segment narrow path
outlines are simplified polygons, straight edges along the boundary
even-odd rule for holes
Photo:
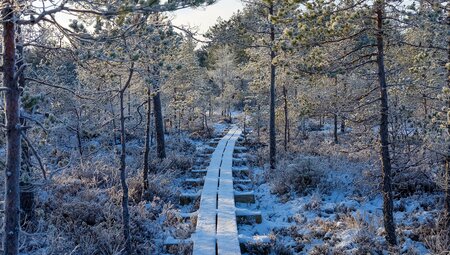
[[[236,216],[236,211],[234,195],[233,180],[232,168],[233,162],[233,152],[237,140],[241,134],[241,130],[237,130],[228,142],[228,143],[222,158],[222,163],[220,171],[220,178],[218,194],[218,207],[217,230],[217,252],[221,255],[232,255],[241,254],[239,243]]]
[[[195,232],[192,236],[193,246],[193,255],[210,255],[217,254],[224,255],[241,254],[239,244],[236,219],[234,197],[232,167],[234,146],[242,131],[234,125],[229,132],[221,139],[211,157],[210,165],[208,166],[200,201],[200,205]]]

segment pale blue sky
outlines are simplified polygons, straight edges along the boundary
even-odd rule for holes
[[[214,4],[207,7],[203,8],[192,9],[192,8],[180,10],[169,16],[174,18],[172,22],[176,25],[182,25],[194,27],[197,27],[199,33],[205,33],[209,27],[215,24],[218,17],[220,17],[225,20],[229,19],[236,11],[243,8],[243,3],[239,0],[220,0]]]
[[[210,26],[214,25],[219,17],[225,20],[229,19],[236,11],[243,8],[242,0],[218,0],[216,3],[207,7],[197,8],[189,8],[166,14],[173,20],[174,25],[188,27],[192,30],[201,34],[205,33]],[[61,22],[62,25],[67,27],[71,20],[77,17],[69,15],[65,12],[61,12],[56,14],[56,19]],[[202,38],[200,34],[198,38]]]

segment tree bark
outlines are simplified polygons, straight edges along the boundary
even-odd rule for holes
[[[182,122],[181,123],[182,115],[181,111],[178,111],[177,127],[177,131],[178,137],[179,139],[181,134],[181,130],[182,126],[181,128]],[[189,119],[188,122],[189,124]]]
[[[285,85],[283,85],[283,90],[284,108],[284,121],[285,119],[284,128],[284,150],[287,151],[287,148],[289,140],[289,126],[288,109],[287,90]]]
[[[445,193],[444,206],[446,214],[447,220],[447,226],[450,227],[450,144],[448,144],[447,153],[445,161],[446,161],[445,172]],[[447,59],[449,66],[450,64],[450,35],[448,35],[447,38],[448,47],[447,50]],[[447,86],[450,90],[450,69],[447,69]],[[450,10],[448,10],[447,13],[447,26],[449,30],[450,28]],[[449,136],[450,134],[450,119],[447,119],[447,129]],[[446,111],[450,111],[450,100],[447,102],[447,106],[449,109]],[[450,118],[450,114],[447,114],[447,118]]]
[[[151,132],[150,137],[150,149],[154,144],[155,130],[153,122],[154,118],[154,112],[151,112],[150,125]]]
[[[338,140],[338,101],[338,79],[337,74],[334,78],[335,86],[335,90],[333,102],[334,114],[333,112],[334,125],[333,134],[334,138],[334,142],[336,145],[339,141]]]
[[[6,129],[7,151],[5,175],[5,200],[4,239],[4,255],[14,255],[18,254],[18,248],[19,232],[20,228],[19,223],[20,190],[19,186],[21,161],[21,145],[20,122],[20,90],[15,80],[16,54],[15,31],[15,16],[11,2],[7,0],[3,2],[3,9],[2,13],[3,25],[3,86],[7,88],[5,95]]]
[[[77,138],[78,148],[80,156],[81,158],[83,155],[83,147],[81,133],[81,118],[82,110],[80,109],[79,113],[77,108],[74,109],[77,119],[76,134]]]
[[[276,67],[273,62],[275,57],[274,45],[275,41],[275,28],[273,23],[271,21],[270,26],[270,40],[271,44],[270,49],[270,62],[271,60],[270,67],[270,103],[269,138],[269,150],[270,168],[275,170],[276,166],[276,146],[275,113],[275,100],[276,94],[275,87],[276,71]],[[274,15],[274,7],[272,2],[270,2],[269,11],[269,15]]]
[[[123,231],[125,242],[125,246],[124,250],[125,254],[130,255],[132,254],[131,244],[130,227],[129,225],[130,219],[128,204],[129,200],[128,190],[128,186],[126,181],[127,177],[126,166],[126,143],[125,120],[125,116],[124,95],[127,89],[129,88],[134,71],[134,63],[132,63],[128,79],[126,83],[119,93],[120,99],[120,116],[121,138],[121,145],[120,168],[120,175],[122,190],[122,213],[123,227]]]
[[[247,143],[247,130],[246,132],[247,128],[247,111],[245,109],[245,105],[244,107],[244,114],[243,125],[243,129],[244,143]]]
[[[340,127],[341,133],[342,134],[343,134],[347,131],[345,131],[346,125],[346,117],[345,113],[341,113],[340,117],[341,121]],[[348,91],[347,93],[347,84],[344,78],[343,83],[343,95],[347,95]],[[345,103],[344,104],[345,106]]]
[[[213,113],[212,97],[213,96],[210,96],[209,99],[209,110],[208,114],[210,118],[212,117]]]
[[[424,110],[424,119],[427,119],[428,115],[428,107],[427,96],[428,95],[424,94],[422,96],[422,103]]]
[[[149,161],[150,147],[151,125],[151,93],[150,89],[148,89],[147,94],[147,110],[146,131],[145,144],[144,153],[143,174],[143,194],[142,194],[144,198],[147,197],[148,190],[149,186],[148,180],[149,168]]]
[[[33,224],[29,224],[33,221],[34,215],[34,207],[35,203],[34,198],[35,198],[34,189],[33,183],[31,182],[32,172],[29,149],[27,143],[22,143],[21,162],[20,185],[19,190],[20,188],[20,224],[23,226],[30,226]],[[21,66],[25,64],[25,60],[23,42],[23,38],[20,26],[17,27],[16,50],[18,58],[16,62],[16,67],[18,71],[21,67]],[[18,85],[21,90],[20,96],[22,96],[23,90],[25,88],[26,84],[24,72],[21,72],[18,78]],[[27,120],[21,116],[20,121],[21,126],[27,126]],[[21,132],[26,136],[26,129]]]
[[[114,101],[114,96],[111,95],[110,105],[112,117],[112,128],[113,145],[114,157],[115,159],[117,154],[118,155],[117,145],[117,141],[116,130],[117,132],[116,118],[113,101]]]
[[[205,113],[204,116],[204,123],[207,131],[209,131],[208,118],[208,117]]]
[[[384,0],[377,0],[375,3],[375,8],[377,24],[377,30],[376,34],[377,44],[377,55],[378,77],[380,93],[380,127],[379,131],[381,146],[382,180],[383,180],[382,187],[382,192],[384,201],[383,206],[384,224],[386,232],[386,239],[390,245],[396,245],[397,243],[395,231],[395,225],[393,215],[393,202],[391,173],[392,169],[389,148],[389,140],[388,119],[389,115],[388,102],[388,97],[384,59],[384,39],[383,30],[384,8]]]
[[[128,90],[127,97],[127,110],[128,116],[131,116],[131,92],[132,91]]]
[[[257,109],[257,138],[258,144],[259,144],[261,140],[260,139],[260,134],[261,118],[261,107],[259,103],[258,102]]]
[[[156,138],[157,152],[157,157],[160,159],[164,159],[166,156],[165,148],[164,127],[164,123],[162,111],[162,107],[160,93],[159,82],[158,84],[154,84],[155,93],[153,99],[154,110],[155,120]],[[159,80],[160,72],[159,68],[155,66],[155,71],[154,75],[157,76],[158,81]]]
[[[336,145],[339,141],[338,140],[338,114],[334,113],[333,115],[334,119],[334,128],[333,132],[334,138],[334,142]]]

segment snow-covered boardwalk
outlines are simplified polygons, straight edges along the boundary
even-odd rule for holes
[[[220,171],[220,178],[218,194],[218,206],[217,229],[217,246],[218,254],[223,255],[231,255],[240,254],[240,250],[237,227],[235,202],[234,198],[233,177],[232,171],[234,146],[237,140],[241,134],[241,130],[237,130],[228,142],[222,158],[222,165]]]
[[[241,134],[241,130],[234,125],[227,134],[221,139],[212,155],[210,165],[208,166],[200,201],[200,206],[197,218],[196,230],[192,237],[193,245],[193,255],[211,255],[215,254],[224,255],[228,255],[241,254],[239,244],[236,217],[236,211],[234,197],[232,168],[233,160],[233,152],[235,144]]]

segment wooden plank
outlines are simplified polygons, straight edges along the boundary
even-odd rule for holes
[[[235,191],[234,194],[234,199],[237,201],[235,202],[246,203],[255,203],[255,196],[253,191]]]
[[[222,162],[222,156],[224,151],[227,146],[227,143],[238,130],[235,126],[220,140],[215,150],[211,156],[211,160],[208,167],[200,200],[200,207],[198,211],[196,230],[192,236],[193,244],[193,255],[211,255],[216,254],[216,229],[217,195],[219,180],[219,173]]]
[[[199,197],[201,196],[201,194],[202,190],[198,190],[197,192],[189,192],[181,193],[180,196],[180,204],[182,205],[186,205],[194,201]]]
[[[262,223],[262,216],[260,211],[252,211],[248,209],[242,208],[237,208],[236,211],[237,222],[241,223],[242,224],[251,224],[254,222],[258,223],[258,224]]]
[[[233,177],[232,171],[233,161],[233,153],[236,142],[238,138],[241,134],[241,130],[237,130],[229,140],[222,159],[222,163],[220,171],[220,180],[218,198],[217,232],[217,250],[219,255],[240,255],[241,253],[239,242],[236,218],[236,210],[234,198]]]
[[[204,181],[204,178],[187,178],[185,181],[186,185],[189,185],[194,187],[203,185]]]

